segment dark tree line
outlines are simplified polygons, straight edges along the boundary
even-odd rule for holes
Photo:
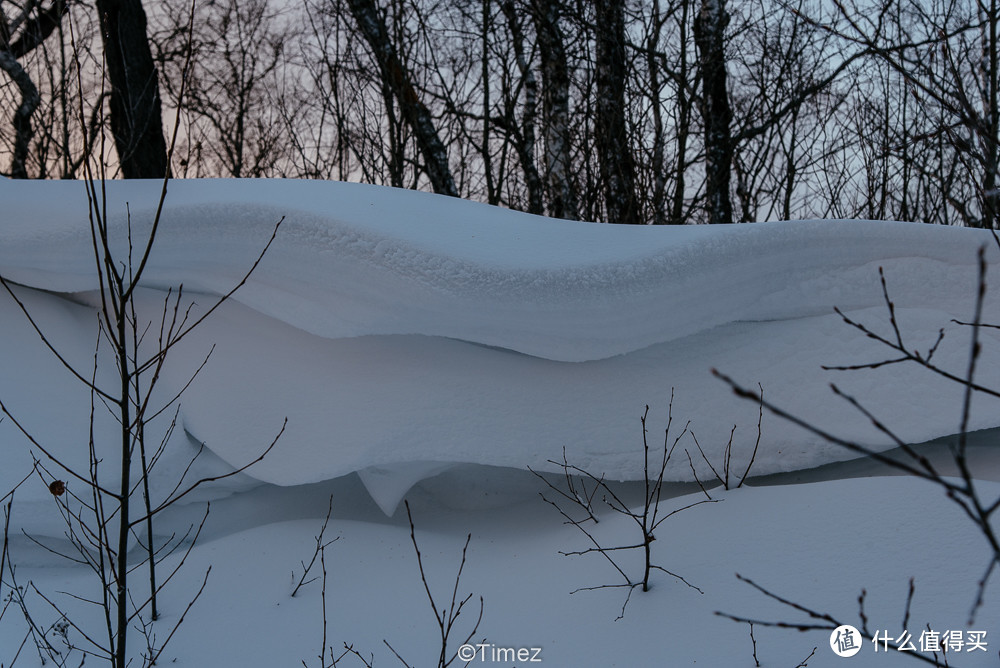
[[[74,177],[103,130],[113,141],[119,174],[125,178],[163,175],[318,178],[350,180],[423,189],[562,218],[642,224],[728,222],[821,217],[851,217],[995,227],[1000,209],[1000,119],[997,36],[1000,13],[995,0],[613,0],[310,0],[291,4],[270,0],[196,2],[190,31],[191,0],[98,0],[0,0],[0,115],[4,173],[20,178]],[[179,110],[182,143],[169,166],[163,139]],[[188,93],[177,110],[181,73],[189,55]]]

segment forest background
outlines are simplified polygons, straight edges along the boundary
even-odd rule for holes
[[[1000,131],[998,56],[1000,13],[996,0],[661,0],[590,2],[579,0],[204,0],[0,0],[0,172],[15,178],[81,178],[86,157],[104,157],[119,177],[268,177],[348,180],[426,190],[560,218],[639,224],[685,224],[821,218],[888,219],[997,228]],[[165,144],[177,116],[180,142],[169,162]]]

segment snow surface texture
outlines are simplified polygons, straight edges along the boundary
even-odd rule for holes
[[[206,456],[194,473],[241,465],[257,456],[288,418],[288,428],[272,454],[225,490],[259,481],[288,485],[316,482],[357,472],[381,507],[389,514],[412,484],[458,463],[552,470],[564,447],[571,463],[613,479],[634,480],[642,477],[640,415],[649,403],[652,440],[665,425],[672,388],[675,435],[688,422],[708,455],[718,463],[734,423],[736,459],[745,463],[756,437],[757,407],[732,395],[709,371],[715,367],[807,420],[880,449],[891,442],[826,389],[834,381],[884,420],[908,443],[957,432],[961,391],[913,364],[862,372],[826,372],[820,367],[890,359],[892,352],[841,322],[833,306],[891,336],[877,272],[883,266],[906,341],[926,351],[942,326],[950,330],[934,358],[960,375],[968,359],[968,330],[949,321],[971,319],[977,247],[986,244],[993,261],[998,254],[987,232],[894,223],[815,221],[710,227],[627,227],[554,220],[427,194],[354,184],[292,181],[171,181],[159,234],[138,301],[142,318],[157,322],[167,288],[182,286],[202,309],[238,282],[282,218],[276,242],[246,285],[171,355],[162,383],[163,398],[179,390],[215,343],[208,365],[182,397],[178,431],[161,466],[181,470],[199,442],[223,461]],[[0,185],[0,274],[26,287],[17,292],[68,359],[87,370],[96,344],[96,281],[83,183],[2,181]],[[3,292],[0,396],[36,438],[63,453],[86,432],[90,397],[39,342],[15,303]],[[849,456],[787,423],[765,417],[754,474],[802,469]],[[147,235],[159,192],[160,182],[108,182],[107,207],[120,258],[125,256],[129,213],[135,240]],[[0,444],[12,457],[0,473],[0,489],[10,488],[31,466],[23,440],[9,420],[0,425]],[[980,400],[970,420],[973,429],[998,426],[997,407]],[[997,377],[1000,359],[991,340],[980,366],[983,377]],[[692,478],[682,452],[667,471],[672,480]],[[986,321],[1000,321],[1000,290],[987,298]]]
[[[988,555],[984,540],[960,510],[922,481],[904,477],[849,480],[711,492],[719,502],[682,511],[665,522],[653,547],[656,562],[703,590],[704,595],[659,571],[653,571],[651,592],[634,592],[624,618],[616,622],[626,595],[622,589],[569,592],[614,581],[617,574],[600,555],[565,557],[559,551],[587,549],[591,544],[532,491],[511,507],[455,513],[443,510],[419,488],[409,495],[428,580],[439,606],[449,602],[467,532],[473,535],[457,596],[473,595],[450,638],[452,652],[471,630],[484,597],[482,624],[473,641],[504,647],[541,647],[541,663],[516,662],[516,666],[594,667],[752,667],[754,650],[763,666],[796,667],[817,647],[809,668],[921,666],[907,652],[876,652],[870,638],[852,664],[844,662],[829,650],[829,632],[804,633],[755,625],[755,648],[746,627],[715,615],[715,611],[775,621],[816,622],[804,614],[773,602],[733,577],[736,572],[791,600],[860,627],[858,594],[866,589],[865,611],[872,631],[899,637],[911,576],[916,587],[907,627],[915,642],[926,625],[937,632],[964,628]],[[312,582],[293,599],[289,595],[312,551],[326,507],[325,487],[311,499],[261,495],[262,488],[214,504],[206,533],[235,524],[233,513],[254,515],[250,527],[220,538],[201,540],[176,579],[162,592],[159,631],[172,625],[197,590],[208,567],[213,567],[204,595],[193,606],[159,664],[179,667],[232,666],[255,668],[301,665],[316,666],[322,639],[321,581]],[[326,539],[341,538],[326,550],[327,644],[339,650],[347,641],[380,666],[401,665],[382,641],[386,640],[413,666],[435,665],[440,635],[421,583],[403,512],[393,521],[331,520]],[[47,593],[65,591],[94,598],[94,578],[86,568],[52,568],[50,554],[28,559],[18,545],[18,577]],[[988,650],[951,655],[949,665],[965,668],[995,668],[1000,634],[1000,596],[994,582],[971,630],[987,630]],[[635,523],[620,515],[606,512],[590,530],[607,546],[635,543]],[[17,614],[9,613],[0,626],[0,658],[10,658],[27,632]],[[56,595],[70,618],[100,628],[91,604]],[[666,509],[675,510],[704,498],[699,493],[664,500]],[[38,621],[48,626],[55,613],[32,592]],[[638,550],[618,556],[630,573],[642,572]],[[515,662],[476,661],[469,665],[510,668]],[[986,482],[982,493],[993,499],[1000,486]],[[177,553],[161,566],[166,571],[180,559]],[[273,515],[282,512],[296,520],[276,522]],[[349,657],[337,666],[361,667]],[[34,666],[26,652],[19,665]],[[135,637],[137,652],[146,646]]]

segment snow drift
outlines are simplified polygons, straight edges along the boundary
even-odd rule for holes
[[[185,294],[202,309],[237,283],[282,219],[276,242],[248,282],[169,358],[162,396],[178,391],[215,344],[209,363],[181,399],[179,431],[162,461],[180,471],[199,442],[224,461],[207,458],[199,470],[218,470],[250,461],[288,418],[288,427],[276,450],[238,483],[303,484],[357,472],[387,513],[412,484],[458,463],[552,470],[564,447],[572,463],[619,480],[642,476],[640,416],[648,403],[652,431],[665,427],[672,390],[675,435],[687,423],[710,457],[719,458],[735,423],[735,458],[745,461],[756,437],[757,407],[734,397],[708,370],[718,368],[810,421],[878,448],[891,442],[826,389],[833,380],[912,443],[957,432],[961,391],[913,364],[860,372],[827,372],[820,367],[887,360],[893,353],[840,321],[834,305],[881,332],[891,333],[877,273],[883,267],[907,343],[926,351],[946,327],[937,362],[961,374],[968,360],[969,330],[949,321],[971,318],[978,248],[986,244],[992,260],[999,255],[988,232],[898,223],[814,221],[707,227],[631,227],[553,220],[434,195],[353,184],[297,181],[203,180],[171,182],[153,256],[138,301],[144,319],[158,319],[166,289],[184,285]],[[77,182],[18,182],[0,181],[0,270],[68,358],[86,369],[96,342],[95,279],[84,184]],[[0,350],[0,397],[34,437],[68,452],[86,433],[90,397],[38,341],[17,306],[4,291],[0,296],[4,343]],[[847,453],[766,415],[755,474],[804,468],[847,457]],[[124,258],[129,220],[135,240],[148,234],[160,187],[158,182],[108,182],[108,216]],[[0,445],[12,456],[0,475],[0,490],[22,478],[31,464],[23,438],[9,419],[0,425]],[[995,336],[985,330],[986,350],[980,369],[985,378],[1000,372]],[[997,407],[980,400],[972,418],[973,429],[999,425]],[[674,479],[690,479],[688,460],[679,453],[669,472]],[[999,321],[1000,293],[987,295],[987,320]]]

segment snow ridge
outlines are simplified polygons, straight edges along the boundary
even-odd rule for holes
[[[445,337],[504,348],[556,361],[587,361],[620,355],[733,322],[789,319],[881,304],[877,282],[871,280],[874,265],[919,264],[919,273],[950,274],[954,268],[972,269],[976,247],[989,240],[982,232],[963,229],[850,221],[806,221],[718,227],[623,227],[554,220],[427,194],[364,185],[308,181],[197,180],[171,182],[161,230],[145,285],[155,288],[183,284],[190,290],[222,295],[250,265],[278,220],[284,218],[276,245],[236,300],[308,333],[331,339],[369,335],[414,334]],[[0,185],[6,209],[1,224],[0,271],[13,280],[48,291],[77,292],[95,289],[83,186],[80,182],[7,183]],[[126,203],[138,238],[149,227],[160,183],[107,183],[111,225],[124,241]],[[925,306],[944,307],[969,300],[967,283],[953,280],[930,295],[919,290],[922,281],[908,275],[896,287],[901,301],[918,294]]]
[[[886,360],[888,351],[835,316],[833,306],[890,335],[878,275],[882,266],[909,344],[926,350],[943,326],[951,329],[935,356],[942,366],[964,372],[969,334],[950,320],[969,319],[976,285],[975,253],[986,243],[992,261],[999,256],[988,232],[900,223],[805,221],[727,226],[669,227],[614,226],[549,219],[434,195],[355,184],[272,180],[172,181],[155,249],[136,302],[142,318],[157,319],[166,288],[182,285],[199,309],[240,281],[283,217],[276,242],[246,285],[175,350],[161,378],[165,398],[179,390],[215,344],[210,362],[184,395],[176,435],[163,464],[181,471],[199,442],[217,455],[212,471],[251,461],[288,418],[288,429],[272,454],[232,485],[313,483],[357,472],[387,514],[413,484],[459,463],[551,471],[564,446],[572,463],[612,479],[641,479],[638,418],[649,403],[651,434],[665,424],[672,389],[675,426],[687,423],[717,463],[735,423],[737,460],[756,436],[757,406],[734,397],[709,371],[718,368],[808,421],[874,447],[891,447],[892,441],[828,393],[832,380],[882,418],[908,443],[955,433],[963,394],[914,364],[853,373],[829,373],[821,367]],[[96,286],[83,183],[1,181],[0,274],[25,286],[23,296],[67,356],[86,368],[94,354]],[[55,451],[80,454],[79,434],[87,432],[88,398],[44,348],[8,296],[0,294],[6,346],[0,347],[0,395]],[[795,470],[849,457],[846,452],[786,423],[766,418],[754,474]],[[136,240],[148,231],[160,182],[107,182],[109,221],[123,253],[130,219]],[[0,474],[0,492],[31,469],[27,446],[9,422],[0,425],[0,442],[13,454]],[[1000,373],[1000,339],[986,330],[981,377]],[[973,407],[972,428],[998,427],[998,407],[984,400]],[[668,470],[670,479],[692,479],[686,459],[680,451]],[[1000,322],[1000,290],[989,293],[985,319]]]

